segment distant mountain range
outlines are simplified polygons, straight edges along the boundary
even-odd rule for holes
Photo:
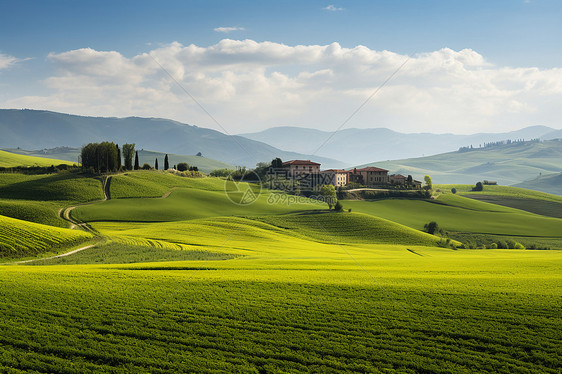
[[[387,169],[392,173],[399,173],[405,175],[411,174],[416,179],[423,180],[423,176],[428,174],[432,177],[433,183],[474,184],[478,181],[487,180],[496,181],[502,185],[512,185],[544,175],[562,172],[562,139],[556,139],[537,142],[526,142],[471,149],[418,158],[413,158],[401,160],[375,162],[362,165],[357,167],[375,166]]]
[[[544,126],[531,126],[520,130],[503,133],[482,133],[470,135],[439,134],[425,133],[412,133],[408,134],[396,132],[386,128],[356,129],[346,129],[333,133],[315,129],[295,127],[276,127],[255,133],[240,134],[246,138],[266,143],[284,150],[321,156],[336,159],[352,165],[362,164],[377,161],[429,156],[442,153],[455,151],[464,146],[471,146],[478,147],[482,144],[496,141],[522,139],[528,140],[537,138],[546,139],[562,138],[562,130],[557,130]]]
[[[63,146],[72,147],[80,147],[90,142],[113,141],[119,144],[128,143],[135,143],[138,149],[149,149],[153,151],[183,155],[194,155],[201,152],[205,157],[234,165],[253,167],[259,162],[268,162],[277,157],[284,159],[313,159],[329,168],[339,168],[347,165],[334,159],[281,150],[265,143],[238,136],[230,136],[214,130],[185,124],[167,119],[131,117],[124,118],[86,117],[46,111],[30,110],[0,109],[0,148],[12,148],[33,149],[54,148]]]

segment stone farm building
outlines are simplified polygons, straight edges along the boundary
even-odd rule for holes
[[[399,174],[392,175],[388,175],[388,170],[376,167],[355,168],[351,170],[334,169],[320,170],[320,164],[309,160],[293,160],[282,163],[287,178],[300,181],[310,187],[327,184],[331,184],[337,187],[342,187],[352,183],[356,183],[363,186],[373,187],[377,187],[393,185],[407,185],[407,177]],[[412,180],[413,187],[421,187],[421,182]]]

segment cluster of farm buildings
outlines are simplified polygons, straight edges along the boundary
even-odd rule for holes
[[[410,186],[413,188],[421,188],[421,182],[404,176],[399,174],[388,175],[388,170],[376,167],[355,168],[351,170],[332,169],[326,170],[320,170],[320,163],[313,162],[309,160],[291,160],[282,163],[286,176],[290,179],[304,181],[312,185],[331,184],[337,187],[344,187],[351,183],[367,187]]]

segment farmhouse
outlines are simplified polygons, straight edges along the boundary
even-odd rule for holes
[[[322,178],[323,184],[331,184],[337,187],[344,186],[349,183],[349,176],[352,172],[339,169],[329,169],[320,172]]]
[[[320,164],[309,160],[294,160],[290,161],[284,162],[281,164],[286,171],[288,179],[289,178],[295,179],[299,177],[304,177],[311,174],[318,174],[320,171]]]
[[[302,186],[316,187],[315,186],[330,184],[336,187],[342,187],[351,183],[355,183],[364,186],[371,186],[404,185],[408,184],[408,178],[399,174],[388,175],[388,170],[376,167],[372,167],[356,168],[352,170],[334,169],[320,170],[320,164],[309,160],[291,160],[282,164],[286,177],[295,180],[299,180]],[[412,180],[410,184],[415,187],[421,187],[421,182]]]

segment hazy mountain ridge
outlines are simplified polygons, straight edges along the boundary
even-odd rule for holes
[[[562,130],[558,130],[545,126],[532,126],[506,133],[482,133],[467,135],[420,133],[401,133],[385,128],[356,129],[356,128],[344,129],[335,133],[315,129],[285,126],[281,126],[254,133],[240,134],[242,136],[269,144],[275,147],[291,151],[310,154],[314,153],[324,157],[334,158],[352,164],[361,164],[381,160],[390,160],[420,157],[455,151],[464,146],[478,146],[485,143],[511,139],[523,139],[528,140],[537,138],[550,139],[562,137]]]
[[[72,147],[79,147],[90,142],[113,141],[119,144],[128,143],[136,143],[138,149],[149,149],[153,151],[183,155],[193,155],[200,152],[206,157],[234,165],[255,166],[256,162],[269,161],[277,156],[283,159],[314,159],[328,167],[342,167],[347,165],[336,160],[299,153],[281,150],[267,144],[238,136],[230,136],[215,130],[199,127],[165,119],[133,117],[124,118],[90,117],[79,116],[48,111],[30,110],[0,109],[0,148],[14,148],[33,149],[54,148],[63,146]]]

